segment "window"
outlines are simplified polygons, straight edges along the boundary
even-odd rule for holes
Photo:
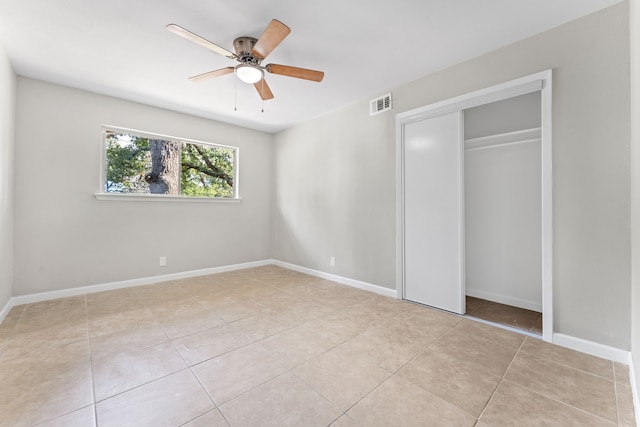
[[[238,148],[123,129],[111,128],[103,128],[104,156],[104,192],[108,194],[149,195],[162,195],[184,197],[215,198],[237,198],[237,164]]]

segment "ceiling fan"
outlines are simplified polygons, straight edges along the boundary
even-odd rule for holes
[[[289,27],[273,18],[259,39],[246,36],[236,38],[233,43],[235,53],[211,42],[175,24],[169,24],[165,27],[170,31],[184,38],[200,45],[228,58],[237,60],[239,64],[234,67],[227,67],[190,77],[189,80],[197,82],[233,73],[242,81],[254,85],[263,100],[275,98],[264,78],[264,71],[275,74],[319,82],[324,78],[324,72],[278,64],[269,64],[263,67],[261,63],[288,35],[291,31]]]

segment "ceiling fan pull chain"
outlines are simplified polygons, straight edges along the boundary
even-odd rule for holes
[[[237,78],[235,78],[234,81],[234,111],[237,111]]]
[[[264,77],[261,82],[262,89],[261,90],[261,112],[264,113],[264,95],[263,97],[264,91]]]

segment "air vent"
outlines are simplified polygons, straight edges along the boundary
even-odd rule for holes
[[[391,96],[391,92],[378,98],[370,101],[370,114],[371,116],[390,110],[392,107]]]

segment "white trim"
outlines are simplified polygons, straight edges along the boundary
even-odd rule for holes
[[[465,145],[465,151],[483,148],[488,148],[496,146],[511,145],[511,144],[540,141],[541,137],[541,127],[518,131],[498,134],[475,138],[467,139],[464,141]]]
[[[151,194],[124,193],[94,193],[95,198],[99,200],[121,201],[166,202],[185,202],[208,203],[238,203],[243,199],[239,198],[209,197],[177,196],[178,195]]]
[[[464,110],[460,110],[459,115],[458,143],[459,161],[459,171],[458,176],[459,186],[458,203],[459,209],[458,213],[459,233],[459,275],[460,279],[459,286],[459,301],[458,305],[461,311],[457,314],[462,314],[466,313],[466,261],[465,257],[466,233],[465,210],[466,209],[465,184],[465,160],[464,121]]]
[[[201,145],[206,145],[228,149],[237,150],[238,147],[217,143],[206,141],[192,139],[157,133],[111,125],[105,124],[101,125],[102,131],[110,131],[128,134],[132,134],[141,137],[151,139],[160,139],[169,140],[177,142],[184,142],[193,143]]]
[[[392,298],[397,298],[397,294],[395,290],[372,284],[324,272],[292,264],[277,260],[271,260],[274,265],[296,271],[317,277],[333,281],[342,284]]]
[[[495,302],[538,312],[541,312],[542,308],[541,304],[537,302],[516,298],[506,295],[497,294],[481,290],[474,289],[467,287],[466,290],[466,295],[473,297]]]
[[[564,347],[584,353],[610,360],[628,365],[630,360],[630,352],[613,347],[575,337],[559,333],[554,333],[552,343]]]
[[[14,306],[60,298],[144,285],[168,281],[270,265],[274,265],[332,281],[392,298],[397,298],[397,294],[394,290],[380,286],[292,264],[277,260],[264,260],[258,261],[170,274],[80,287],[62,290],[12,297],[5,305],[0,312],[0,324]],[[632,356],[630,352],[563,334],[556,333],[552,335],[554,344],[621,363],[629,366],[631,382],[637,419],[640,419],[640,404]],[[469,316],[462,316],[472,320],[520,333],[537,338],[535,335],[503,325],[499,325]]]
[[[404,239],[405,232],[404,221],[404,206],[405,202],[404,191],[405,186],[404,175],[404,171],[405,167],[404,162],[404,127],[396,114],[396,142],[395,152],[396,190],[396,282],[396,293],[398,299],[403,299],[405,294],[405,264],[404,260],[405,256]]]
[[[272,264],[271,260],[264,260],[239,264],[188,271],[157,276],[151,276],[142,278],[99,284],[46,292],[13,297],[10,301],[11,307],[18,305],[92,293],[132,287],[187,278],[232,271],[263,266]]]
[[[542,238],[542,260],[541,271],[542,287],[543,341],[552,342],[554,330],[553,281],[553,181],[552,158],[552,69],[539,73],[542,80],[541,101],[541,126],[542,130],[541,141],[541,169]]]
[[[14,305],[12,300],[14,298],[10,298],[0,312],[0,324],[2,323],[8,314],[11,309]]]
[[[522,140],[514,142],[505,143],[475,147],[465,148],[464,151],[466,152],[471,151],[488,150],[516,145],[524,144],[529,143],[540,143],[542,139],[536,139]]]
[[[552,205],[553,201],[552,140],[552,69],[544,71],[507,82],[405,112],[396,115],[396,291],[399,299],[404,297],[404,227],[404,125],[458,110],[462,110],[472,107],[541,90],[541,165],[542,180],[541,184],[542,194],[542,264],[541,268],[542,288],[543,340],[549,342],[553,339],[553,215]]]
[[[72,288],[12,297],[6,304],[0,312],[0,324],[14,306],[74,296],[113,290],[182,279],[264,266],[269,265],[274,265],[333,281],[339,283],[385,296],[396,298],[397,296],[394,290],[360,281],[339,276],[275,260],[266,260],[209,268],[149,277]]]
[[[396,121],[400,121],[404,124],[422,120],[455,111],[462,110],[498,101],[541,90],[545,87],[543,82],[551,73],[551,69],[538,73],[486,88],[428,105],[404,112],[396,115]]]

